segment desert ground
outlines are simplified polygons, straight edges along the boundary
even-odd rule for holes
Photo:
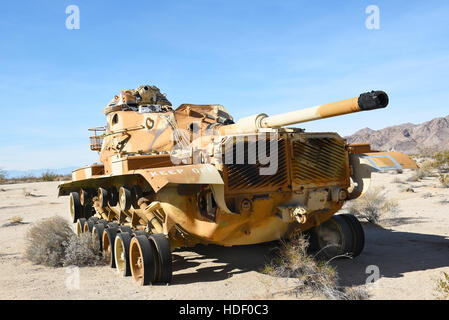
[[[68,197],[57,198],[57,182],[31,183],[0,185],[0,275],[0,299],[268,299],[284,299],[311,298],[286,295],[287,290],[295,285],[295,279],[274,278],[260,272],[267,262],[277,243],[228,248],[213,246],[201,246],[191,249],[175,250],[174,255],[174,274],[172,284],[141,287],[129,277],[124,278],[107,266],[83,267],[79,269],[79,289],[66,285],[72,273],[71,268],[51,268],[30,263],[22,257],[26,244],[25,234],[31,224],[43,218],[57,215],[69,218],[69,204]],[[441,188],[436,177],[428,177],[416,182],[405,181],[414,173],[408,170],[403,173],[377,173],[373,175],[372,187],[383,186],[390,199],[398,202],[398,212],[385,215],[378,226],[362,221],[366,236],[366,245],[361,255],[354,259],[343,259],[331,261],[338,271],[341,286],[365,288],[372,299],[436,299],[438,295],[435,289],[437,280],[441,278],[443,271],[449,272],[449,188]],[[374,273],[371,266],[377,266],[381,277],[373,283],[366,284],[368,277]],[[10,224],[10,218],[18,215],[24,219],[20,224]]]

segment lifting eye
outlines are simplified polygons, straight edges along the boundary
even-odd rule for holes
[[[151,130],[154,126],[154,120],[150,118],[147,118],[146,121],[146,125],[147,129]]]
[[[118,115],[119,114],[114,114],[114,115],[111,122],[112,122],[112,125],[117,124],[119,120]]]

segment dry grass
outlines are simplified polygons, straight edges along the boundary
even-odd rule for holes
[[[399,178],[400,177],[395,177],[392,181],[392,183],[405,184],[406,182]]]
[[[6,178],[6,173],[4,171],[0,169],[0,183],[2,183]]]
[[[0,175],[0,183],[9,184],[25,183],[29,183],[47,181],[64,181],[71,180],[71,175],[60,175],[50,171],[46,171],[48,172],[45,172],[40,176],[39,177],[31,175],[26,175],[19,177],[12,178],[8,178],[6,177],[6,173],[3,172],[3,176]]]
[[[82,237],[78,238],[67,221],[61,217],[55,216],[55,217],[44,219],[32,225],[26,234],[27,246],[24,255],[25,258],[34,263],[52,267],[58,267],[70,265],[84,266],[89,265],[95,265],[99,263],[100,259],[98,255],[98,250],[93,243],[92,238],[87,234]]]
[[[444,299],[449,300],[449,274],[445,272],[443,272],[443,277],[437,281],[437,285],[436,290],[438,293],[441,299]]]
[[[42,181],[57,181],[60,176],[60,175],[53,173],[55,172],[49,171],[45,171],[41,176]]]
[[[65,255],[63,261],[64,266],[74,265],[79,266],[89,266],[103,264],[103,260],[100,256],[99,245],[97,241],[92,241],[92,237],[91,233],[82,233],[79,237],[75,235],[72,235],[69,240],[65,249]]]
[[[338,276],[336,270],[326,261],[315,260],[315,257],[308,253],[309,243],[308,239],[302,234],[297,234],[294,238],[287,242],[283,242],[276,257],[269,264],[265,266],[262,272],[275,277],[294,278],[297,280],[297,284],[294,288],[289,290],[290,293],[297,295],[304,294],[323,295],[328,299],[336,300],[357,299],[365,299],[369,296],[366,291],[360,288],[338,288]]]
[[[414,182],[419,181],[426,177],[438,177],[442,187],[449,188],[449,151],[447,150],[445,151],[435,152],[431,154],[427,154],[427,159],[420,164],[419,168],[412,177],[409,178],[408,181],[412,181]]]
[[[397,212],[398,207],[398,203],[395,201],[387,198],[385,194],[384,188],[377,187],[370,190],[362,197],[348,202],[347,207],[349,213],[354,215],[359,218],[363,218],[370,222],[374,224],[379,224],[381,218],[387,214],[393,214]]]
[[[14,216],[10,218],[11,223],[15,224],[19,224],[22,223],[23,219],[23,217],[19,216]]]
[[[441,173],[439,175],[439,180],[441,184],[444,188],[449,188],[449,174],[445,174]]]

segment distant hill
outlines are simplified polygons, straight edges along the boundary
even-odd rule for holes
[[[26,176],[30,176],[39,177],[44,173],[48,171],[60,175],[71,175],[72,171],[76,169],[78,167],[65,167],[67,168],[53,169],[43,169],[21,170],[5,170],[8,179],[9,178],[18,178]]]
[[[369,142],[373,150],[388,151],[398,151],[410,154],[417,153],[423,149],[431,149],[436,151],[449,149],[449,116],[438,118],[419,124],[407,123],[378,130],[373,130],[369,128],[365,128],[358,131],[351,136],[345,137],[349,143],[358,143]]]

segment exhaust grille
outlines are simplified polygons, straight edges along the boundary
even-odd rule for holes
[[[292,178],[294,183],[299,184],[307,184],[311,183],[315,184],[324,183],[332,181],[345,181],[347,178],[347,151],[346,153],[344,142],[335,138],[310,138],[305,141],[307,142],[293,141],[293,153],[294,159],[292,162]]]
[[[261,165],[258,158],[255,164],[248,164],[248,146],[246,141],[244,144],[244,164],[236,164],[236,144],[233,145],[233,154],[234,164],[226,164],[227,172],[228,188],[229,192],[254,192],[259,191],[264,192],[272,190],[276,190],[284,186],[288,185],[288,178],[286,157],[285,148],[285,139],[277,139],[278,146],[277,150],[278,154],[277,160],[278,164],[276,173],[272,175],[260,175],[260,169],[269,165]],[[267,157],[276,150],[271,151],[269,141],[267,141],[266,145]],[[225,160],[223,157],[223,161],[225,164]]]

